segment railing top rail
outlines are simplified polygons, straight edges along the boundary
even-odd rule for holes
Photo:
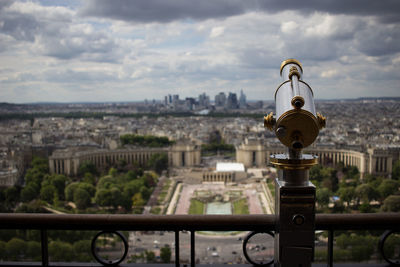
[[[231,230],[240,231],[270,231],[275,229],[276,220],[275,215],[142,215],[76,214],[28,214],[20,213],[6,214],[4,213],[0,215],[0,229],[60,229],[101,230],[168,230],[166,231],[183,230],[193,231],[202,230],[227,231]],[[316,214],[316,230],[365,229],[400,229],[400,213],[376,213],[372,214]]]
[[[225,231],[230,230],[261,231],[266,229],[273,230],[275,223],[275,216],[271,215],[127,215],[85,214],[0,214],[0,228],[45,229],[66,229],[97,230],[173,230],[204,230]]]
[[[400,229],[400,213],[365,213],[361,214],[316,214],[316,230],[350,230],[362,229],[366,230],[377,229]]]

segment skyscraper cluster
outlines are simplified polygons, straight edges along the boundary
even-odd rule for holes
[[[239,100],[236,93],[229,92],[228,96],[223,92],[218,93],[214,98],[214,104],[213,106],[210,100],[210,96],[205,93],[200,94],[197,99],[192,97],[188,97],[184,99],[179,99],[179,95],[170,95],[165,96],[164,101],[164,106],[170,109],[177,110],[188,110],[211,109],[215,108],[224,109],[231,109],[246,108],[247,104],[246,100],[246,96],[241,89]]]

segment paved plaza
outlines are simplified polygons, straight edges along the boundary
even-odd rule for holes
[[[269,212],[269,208],[263,206],[267,204],[264,200],[265,200],[264,192],[261,190],[261,186],[257,184],[229,185],[221,184],[183,184],[181,187],[181,193],[176,192],[170,204],[168,211],[172,213],[172,207],[176,207],[174,214],[188,214],[190,206],[190,200],[195,196],[195,192],[203,191],[207,191],[213,194],[218,194],[222,195],[230,191],[241,191],[244,197],[246,197],[250,214],[265,214],[264,210]]]

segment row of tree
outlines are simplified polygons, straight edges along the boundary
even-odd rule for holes
[[[15,186],[0,191],[1,209],[5,212],[46,212],[50,208],[65,212],[109,213],[122,212],[141,213],[144,206],[147,202],[158,180],[157,174],[153,171],[147,171],[143,169],[152,169],[161,172],[168,167],[166,154],[155,154],[148,162],[147,166],[131,165],[132,169],[126,172],[120,171],[116,168],[110,168],[106,174],[99,175],[99,170],[90,162],[85,162],[79,167],[80,173],[79,177],[67,177],[63,175],[50,174],[47,159],[39,158],[33,159],[31,168],[27,170],[25,177],[25,184],[23,188]],[[94,232],[80,231],[48,231],[50,259],[56,261],[80,261],[85,262],[93,260],[90,251],[90,243]],[[0,260],[13,260],[23,258],[34,261],[39,260],[40,252],[40,232],[32,230],[9,230],[0,232]]]
[[[340,164],[334,168],[330,167],[324,167],[320,165],[314,166],[310,171],[310,178],[317,188],[317,202],[320,209],[325,212],[341,212],[345,211],[358,210],[362,212],[371,212],[378,211],[379,206],[381,211],[390,211],[395,212],[400,211],[400,182],[393,174],[391,179],[371,175],[367,175],[362,179],[360,179],[360,174],[357,168],[353,166],[345,167]],[[334,208],[331,210],[327,208],[329,203],[334,201]]]
[[[130,134],[126,134],[119,137],[122,145],[132,145],[150,147],[164,147],[169,146],[175,142],[171,141],[166,137],[160,137],[148,135],[142,135]]]
[[[111,167],[106,174],[100,175],[94,164],[90,162],[83,162],[79,168],[79,177],[72,178],[57,174],[50,174],[47,160],[43,158],[34,158],[32,162],[32,167],[27,170],[25,177],[25,187],[15,186],[0,190],[0,212],[46,212],[43,206],[50,205],[58,208],[62,208],[66,202],[73,202],[78,210],[84,210],[90,207],[106,207],[111,211],[116,211],[119,207],[123,207],[125,211],[132,212],[132,207],[142,207],[147,201],[152,192],[157,180],[155,173],[161,174],[164,170],[168,169],[168,159],[165,153],[153,154],[145,167],[138,164],[134,164],[125,168],[124,164],[117,164],[116,168]],[[156,173],[148,172],[144,173],[143,168],[154,171]],[[134,212],[139,212],[140,209],[134,208]],[[97,212],[93,208],[90,212]]]
[[[53,230],[47,231],[49,242],[49,255],[52,261],[80,261],[85,262],[94,260],[91,256],[91,240],[96,232],[91,231],[67,230]],[[40,261],[41,259],[40,230],[21,230],[9,229],[0,231],[0,260],[22,260]]]
[[[91,240],[79,240],[72,244],[67,242],[57,241],[51,241],[48,246],[48,250],[51,261],[66,261],[68,262],[73,261],[86,262],[95,261],[91,255]],[[40,242],[36,241],[26,241],[18,238],[14,238],[6,242],[0,240],[0,259],[7,261],[7,260],[14,261],[21,260],[21,256],[25,260],[37,261],[41,261],[41,246]]]

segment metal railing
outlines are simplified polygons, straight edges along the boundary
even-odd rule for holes
[[[0,214],[0,229],[25,229],[40,230],[41,240],[42,262],[33,265],[49,266],[57,266],[57,263],[49,264],[47,230],[96,230],[109,232],[124,231],[175,231],[175,265],[180,267],[179,231],[190,231],[190,258],[191,266],[195,266],[195,231],[231,231],[274,232],[276,220],[274,215],[108,215],[86,214],[73,215],[47,214]],[[316,214],[316,230],[328,230],[328,266],[333,266],[333,254],[334,232],[340,230],[387,230],[386,235],[382,237],[383,242],[390,233],[400,231],[400,213],[376,213],[372,214]],[[13,262],[12,266],[33,266],[23,262]],[[9,263],[0,262],[0,266],[8,266]],[[382,256],[391,264],[397,263]],[[73,264],[63,264],[63,266],[77,266]],[[100,264],[107,265],[107,261]],[[119,264],[114,262],[109,265]]]

